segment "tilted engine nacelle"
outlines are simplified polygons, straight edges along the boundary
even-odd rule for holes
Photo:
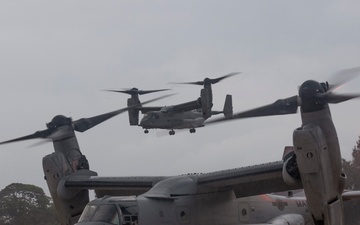
[[[135,126],[137,126],[139,123],[139,111],[141,110],[134,108],[130,108],[129,110],[128,108],[129,121],[130,125]],[[139,100],[134,98],[129,98],[127,101],[127,106],[129,107],[138,105],[141,106],[141,104]]]
[[[79,150],[74,149],[73,151],[72,157],[66,157],[62,152],[55,152],[44,157],[43,160],[43,168],[47,184],[56,209],[59,217],[62,221],[62,224],[66,224],[71,225],[77,222],[83,210],[89,201],[89,195],[88,190],[77,189],[75,190],[64,187],[64,182],[62,182],[66,177],[72,174],[81,172],[84,175],[97,175],[88,169],[88,165],[85,156],[81,154]]]
[[[281,215],[274,218],[268,221],[267,222],[271,224],[278,225],[305,225],[305,220],[302,215],[296,214],[284,214],[286,215]]]
[[[284,166],[283,164],[282,174],[284,182],[288,185],[291,186],[299,184],[301,181],[300,173],[298,167],[296,159],[296,154],[295,156],[293,146],[289,146],[285,147],[283,156]]]
[[[213,104],[212,99],[212,92],[211,88],[203,88],[205,89],[201,89],[201,100],[202,110],[204,118],[209,118],[211,116],[211,112]]]

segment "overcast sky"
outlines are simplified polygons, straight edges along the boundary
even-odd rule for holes
[[[71,1],[0,1],[0,97],[1,101],[0,140],[4,141],[45,129],[45,125],[56,115],[61,114],[76,119],[93,116],[124,107],[129,96],[100,90],[138,87],[142,89],[171,88],[177,95],[152,104],[157,105],[171,105],[193,100],[200,96],[200,86],[169,86],[169,82],[201,81],[206,77],[215,78],[233,72],[243,72],[239,75],[224,80],[213,87],[214,110],[222,110],[225,94],[232,94],[234,111],[240,111],[271,103],[278,99],[293,96],[303,81],[310,79],[325,81],[336,71],[360,65],[360,1],[355,0],[343,1],[291,1],[287,0],[271,1],[101,1],[85,0]],[[175,175],[193,172],[208,172],[281,160],[284,145],[292,145],[292,133],[301,123],[299,114],[242,120],[200,128],[194,135],[185,130],[172,136],[152,130],[146,136],[141,127],[129,127],[127,114],[122,114],[88,131],[77,135],[82,152],[87,156],[91,169],[105,176]],[[38,141],[27,141],[0,146],[1,189],[13,182],[27,183],[39,186],[48,192],[41,165],[42,157],[53,152],[52,143],[34,147],[28,147]],[[351,153],[360,133],[359,118],[360,100],[354,100],[336,105],[331,105],[333,119],[338,132],[343,157],[351,160]],[[359,92],[360,77],[339,90],[343,92]],[[156,93],[139,97],[144,101],[162,95]]]

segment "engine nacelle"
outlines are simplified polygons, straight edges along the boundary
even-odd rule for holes
[[[284,225],[305,225],[305,220],[302,215],[296,214],[284,214],[286,215],[281,215],[274,218],[268,221],[267,222],[271,223],[269,224]]]
[[[131,108],[128,110],[129,120],[130,125],[135,126],[137,126],[139,123],[139,109]],[[127,102],[127,106],[129,107],[138,105],[141,106],[141,104],[139,100],[134,98],[129,98]]]
[[[211,115],[212,105],[213,107],[212,98],[212,92],[211,88],[203,88],[205,89],[201,89],[201,100],[202,110],[204,118],[209,118]]]
[[[65,177],[75,172],[82,167],[81,162],[86,161],[85,156],[81,155],[77,160],[67,158],[63,153],[59,152],[55,152],[49,155],[48,155],[43,158],[43,168],[45,176],[46,181],[58,215],[61,220],[63,224],[71,225],[76,223],[80,216],[83,210],[89,201],[89,195],[88,190],[81,190],[81,189],[71,192],[71,198],[69,198],[69,193],[66,193],[67,197],[60,195],[64,195],[64,193],[59,195],[58,192],[59,184],[62,185],[60,181]],[[84,169],[88,171],[90,170]]]

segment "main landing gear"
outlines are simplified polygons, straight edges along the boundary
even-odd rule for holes
[[[169,133],[169,135],[175,135],[175,131],[174,130],[170,130]]]
[[[189,131],[191,132],[189,133],[195,133],[196,131],[196,129],[195,128],[191,128]]]
[[[148,134],[149,132],[146,128],[144,131],[145,134]]]

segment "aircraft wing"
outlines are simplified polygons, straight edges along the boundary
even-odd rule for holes
[[[195,100],[193,101],[192,101],[180,104],[168,106],[156,107],[158,106],[152,107],[136,107],[136,109],[140,110],[143,114],[149,112],[154,111],[158,111],[166,109],[171,110],[171,112],[183,112],[201,108],[201,105],[199,100]]]
[[[177,112],[183,112],[192,110],[201,108],[201,104],[198,102],[202,102],[198,100],[193,100],[195,101],[192,101],[180,104],[174,105],[172,106],[174,111]]]
[[[138,107],[134,108],[137,109],[141,111],[143,115],[144,114],[152,111],[159,111],[164,107],[162,106],[155,106],[151,107],[151,106],[149,107]]]
[[[215,172],[196,175],[199,192],[230,190],[233,190],[237,198],[269,193],[291,190],[302,189],[301,181],[299,185],[289,186],[283,181],[282,174],[283,162],[281,161],[270,163]],[[63,181],[63,187],[73,189],[94,189],[98,197],[106,195],[116,195],[120,196],[137,195],[142,194],[149,191],[156,183],[170,177],[166,176],[144,176],[122,177],[99,177],[91,171],[84,174],[80,170],[67,177]]]
[[[97,197],[101,197],[105,195],[116,195],[120,196],[137,195],[141,194],[147,191],[151,188],[158,182],[166,178],[161,176],[145,176],[123,177],[103,177],[84,175],[74,173],[66,178],[64,181],[64,188],[85,189],[91,189],[95,190]]]
[[[283,181],[282,174],[283,162],[281,161],[270,163],[246,167],[215,172],[203,174],[199,175],[197,182],[200,188],[205,190],[209,188],[219,190],[227,190],[232,189],[235,193],[237,198],[257,195],[267,193],[280,192],[289,190],[302,189],[302,184],[294,186],[289,186]]]

